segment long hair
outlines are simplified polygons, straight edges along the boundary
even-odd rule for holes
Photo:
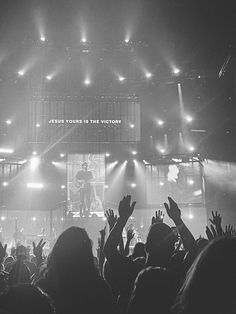
[[[212,241],[199,255],[191,267],[186,277],[186,279],[181,289],[174,309],[176,313],[193,314],[221,314],[226,313],[228,314],[235,313],[236,305],[236,293],[235,289],[236,283],[236,238],[224,237]]]

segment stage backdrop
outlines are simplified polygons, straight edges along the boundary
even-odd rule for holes
[[[91,181],[92,190],[91,195],[91,212],[102,211],[102,206],[104,199],[105,175],[105,158],[104,154],[69,154],[67,158],[67,191],[68,209],[75,212],[79,211],[80,200],[79,195],[78,188],[76,184],[76,175],[81,168],[82,167],[82,163],[86,161],[88,164],[88,168],[92,173],[93,178]]]
[[[69,97],[36,97],[31,100],[29,110],[29,142],[36,143],[46,143],[58,141],[67,143],[76,142],[133,142],[140,141],[140,104],[138,98],[133,95],[129,96],[99,96],[87,97],[78,96]]]

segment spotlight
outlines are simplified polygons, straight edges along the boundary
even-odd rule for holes
[[[47,75],[46,78],[48,81],[52,80],[53,76],[52,78],[52,75]]]
[[[33,156],[36,156],[37,154],[36,150],[35,152],[34,150],[32,153]]]
[[[91,84],[91,81],[88,79],[87,78],[84,82],[85,85],[87,86]]]
[[[123,82],[125,79],[125,77],[121,76],[118,77],[118,78],[120,82]]]
[[[23,70],[19,70],[21,71],[18,71],[18,75],[20,76],[24,76],[25,72]]]
[[[60,157],[63,158],[65,157],[65,154],[64,153],[60,153]]]
[[[152,77],[152,73],[148,72],[145,73],[146,78],[151,78]]]
[[[105,184],[104,189],[107,189],[108,187],[108,185],[106,185]]]
[[[186,122],[191,123],[193,121],[193,117],[189,115],[186,115],[185,118]]]
[[[159,149],[160,153],[164,154],[166,152],[164,148],[160,148],[162,149]]]
[[[41,41],[44,42],[46,41],[45,35],[44,37],[43,34],[40,38]]]
[[[59,188],[64,189],[67,187],[65,185],[60,185],[62,186]]]
[[[12,124],[12,121],[10,120],[6,120],[6,124],[8,124],[8,125]]]
[[[1,221],[5,221],[6,219],[6,217],[5,216],[1,216]]]
[[[164,121],[162,120],[158,120],[157,123],[159,126],[163,126],[164,125]]]
[[[134,164],[137,160],[135,159],[133,159]]]
[[[194,147],[190,145],[188,148],[189,151],[192,152],[196,149]]]
[[[180,74],[180,69],[178,68],[173,68],[173,73],[176,75]]]
[[[36,128],[39,128],[40,126],[40,124],[38,122],[36,125]]]
[[[194,180],[190,179],[189,178],[188,183],[189,185],[193,185],[194,184]]]
[[[30,169],[33,171],[37,168],[40,163],[40,159],[37,157],[32,157],[30,160]]]
[[[137,155],[137,151],[132,151],[132,155]]]
[[[189,212],[188,217],[191,221],[194,217],[195,216],[191,213],[190,214]]]
[[[53,165],[57,165],[57,162],[53,161],[51,161],[52,166]]]
[[[0,148],[0,153],[11,154],[15,151],[14,150],[9,148]]]
[[[159,184],[160,186],[164,186],[164,182],[160,182]]]
[[[136,126],[134,124],[130,124],[130,128],[134,128]]]
[[[127,36],[127,39],[126,37],[124,41],[127,45],[128,44],[130,40]]]
[[[4,181],[2,184],[4,187],[7,186],[8,186],[8,182]]]
[[[37,220],[36,217],[32,217],[31,219],[32,221],[36,221]]]
[[[136,183],[131,183],[130,187],[131,186],[133,188],[137,187],[136,186]]]
[[[31,183],[27,183],[27,188],[36,189],[41,189],[45,186],[41,183],[37,183],[29,182]]]
[[[105,155],[106,157],[110,157],[110,153],[106,153]]]
[[[87,41],[86,37],[82,37],[81,40],[82,43],[86,43]]]

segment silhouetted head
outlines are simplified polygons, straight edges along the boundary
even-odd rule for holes
[[[20,285],[14,286],[10,288],[3,292],[0,296],[0,313],[21,314],[21,313],[28,314],[51,314],[55,313],[54,308],[51,301],[48,296],[44,293],[38,288],[29,284]]]
[[[92,251],[92,245],[87,233],[84,229],[77,227],[73,226],[64,231],[58,238],[48,259],[48,264],[47,269],[53,271],[56,276],[60,281],[60,279],[68,281],[72,280],[72,282],[80,277],[80,279],[92,276],[96,270],[94,263],[94,259]]]
[[[181,290],[176,308],[180,313],[203,314],[220,314],[224,313],[231,314],[235,313],[236,305],[236,292],[235,288],[236,284],[236,238],[223,237],[212,241],[199,255],[191,267]]]
[[[209,241],[207,239],[203,238],[198,238],[196,241],[199,253],[201,251],[208,245]]]
[[[82,164],[82,168],[83,170],[87,170],[88,166],[88,163],[87,162],[83,162]]]
[[[139,242],[135,244],[132,256],[133,259],[135,259],[139,257],[146,257],[145,244],[141,242]]]
[[[156,264],[152,266],[166,266],[166,264],[170,259],[174,251],[175,239],[175,237],[173,233],[171,228],[167,225],[163,223],[156,223],[151,226],[149,230],[145,246],[146,251],[148,255],[148,260],[155,263]]]

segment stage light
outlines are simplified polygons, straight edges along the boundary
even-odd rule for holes
[[[36,128],[39,128],[40,126],[40,124],[38,122],[36,125]]]
[[[27,188],[36,189],[41,189],[45,186],[41,183],[30,182],[28,183],[27,184]]]
[[[121,82],[125,81],[125,77],[121,76],[120,77],[119,75],[118,80]]]
[[[130,128],[134,128],[136,126],[134,124],[130,124]]]
[[[46,40],[45,36],[41,35],[40,40],[43,42],[47,41]]]
[[[1,221],[5,221],[6,219],[6,217],[5,216],[1,216]]]
[[[88,86],[92,83],[91,82],[89,79],[85,79],[84,82],[85,85]]]
[[[145,164],[147,164],[149,163],[145,160],[143,160],[144,165]]]
[[[190,179],[189,178],[188,183],[189,185],[193,185],[194,184],[194,180]]]
[[[131,183],[130,187],[131,186],[133,188],[137,187],[136,186],[136,184],[135,183]]]
[[[37,154],[36,150],[35,152],[34,150],[32,153],[33,156],[36,156]]]
[[[133,163],[134,163],[138,160],[135,159],[133,159]]]
[[[159,184],[160,186],[164,186],[164,182],[160,182]]]
[[[18,75],[20,76],[24,76],[25,72],[23,70],[19,70],[21,71],[18,71]]]
[[[51,161],[52,166],[53,165],[56,165],[58,163],[54,161]]]
[[[191,152],[195,151],[195,148],[194,147],[190,145],[189,147],[188,145],[188,150]]]
[[[159,119],[157,122],[157,123],[159,126],[163,126],[164,125],[164,121]]]
[[[0,153],[7,154],[11,154],[15,151],[13,149],[7,148],[0,148]]]
[[[67,187],[65,185],[60,185],[62,186],[59,188],[64,189]]]
[[[161,148],[159,149],[160,153],[164,154],[166,151],[164,148]]]
[[[53,76],[52,78],[52,75],[47,75],[46,78],[48,81],[52,80]]]
[[[106,185],[105,184],[104,189],[107,189],[108,187],[108,185]]]
[[[180,69],[175,67],[173,69],[173,73],[176,75],[180,74]]]
[[[137,155],[137,151],[132,151],[132,155]]]
[[[36,221],[37,220],[36,217],[32,217],[31,219],[32,221]]]
[[[5,187],[8,186],[8,182],[5,181],[1,184]]]
[[[21,165],[26,163],[27,161],[27,159],[25,159],[21,161],[18,161],[19,165],[20,163]]]
[[[86,43],[87,41],[86,37],[82,37],[81,40],[82,43]]]
[[[125,43],[128,44],[130,40],[127,36],[124,40]]]
[[[190,214],[189,212],[188,217],[191,221],[194,217],[195,216],[191,213]]]
[[[8,124],[8,125],[12,124],[12,121],[10,120],[6,120],[6,124]]]
[[[152,73],[148,72],[145,73],[146,78],[151,78],[152,77]]]
[[[65,157],[65,154],[64,153],[60,153],[60,157],[63,158]]]
[[[110,157],[110,153],[106,153],[105,155],[106,157]]]
[[[191,123],[193,121],[193,117],[189,115],[186,115],[185,118],[186,122]]]
[[[38,157],[32,157],[30,160],[30,169],[33,171],[39,166],[40,162],[40,158]]]

